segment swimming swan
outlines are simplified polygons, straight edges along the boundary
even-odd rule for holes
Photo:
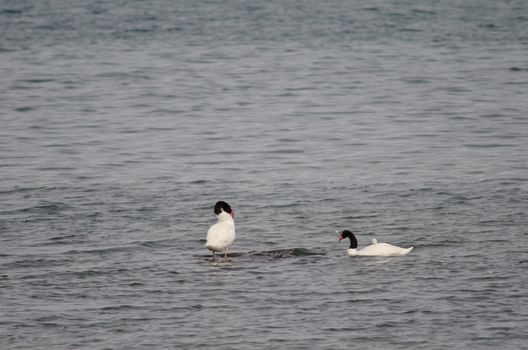
[[[340,241],[346,238],[350,238],[350,246],[348,250],[348,256],[399,256],[408,254],[415,247],[406,248],[402,248],[391,244],[385,243],[378,243],[376,239],[372,239],[372,244],[367,246],[362,249],[358,250],[357,247],[357,240],[353,233],[349,230],[345,230],[340,233],[338,240]]]

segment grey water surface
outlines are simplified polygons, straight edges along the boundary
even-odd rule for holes
[[[0,349],[528,349],[528,2],[523,0],[441,1],[379,0],[281,1],[1,0],[0,13]],[[213,204],[223,198],[235,208],[237,236],[227,262],[213,261],[204,246],[207,228],[214,223]],[[361,248],[372,239],[415,248],[408,256],[388,258],[347,257],[347,242],[337,242],[336,230],[354,230]]]

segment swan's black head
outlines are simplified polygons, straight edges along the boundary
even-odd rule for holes
[[[340,241],[346,238],[349,238],[350,240],[350,249],[357,249],[357,240],[353,233],[352,232],[348,230],[345,230],[341,232],[338,239]]]
[[[218,215],[223,211],[229,214],[234,217],[234,212],[231,207],[227,202],[222,201],[218,201],[215,205],[214,207],[214,211],[215,215]]]

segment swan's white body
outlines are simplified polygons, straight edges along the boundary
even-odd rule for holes
[[[387,243],[377,243],[377,239],[373,239],[372,244],[367,246],[360,250],[356,249],[348,249],[348,255],[351,256],[399,256],[408,254],[414,247],[407,248],[403,248]]]
[[[214,253],[216,252],[220,252],[227,249],[233,242],[235,238],[235,229],[234,220],[232,216],[224,211],[222,211],[217,217],[218,220],[217,223],[211,226],[208,231],[207,236],[206,248]]]

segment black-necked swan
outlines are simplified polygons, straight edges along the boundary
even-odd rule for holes
[[[357,247],[357,240],[353,233],[349,230],[345,230],[340,233],[338,240],[340,241],[346,238],[350,238],[350,246],[348,250],[348,255],[353,256],[399,256],[408,254],[414,247],[407,248],[403,248],[387,243],[378,243],[376,239],[372,239],[372,244],[367,246],[362,249],[358,250]]]
[[[208,231],[207,236],[206,248],[213,253],[213,260],[215,257],[215,252],[220,252],[224,249],[224,261],[226,261],[228,248],[233,242],[235,237],[234,211],[229,204],[223,201],[218,201],[214,207],[214,212],[217,217],[217,223],[211,226]]]

